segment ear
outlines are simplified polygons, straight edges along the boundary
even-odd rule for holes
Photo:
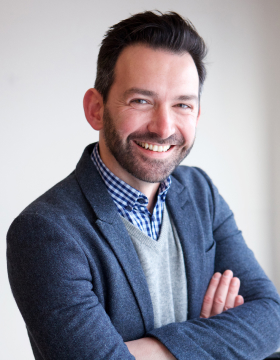
[[[95,89],[91,87],[85,94],[83,101],[84,110],[86,118],[88,122],[91,126],[94,129],[100,131],[103,127],[103,112],[104,108],[103,99],[102,95]]]
[[[199,109],[196,121],[196,126],[197,126],[200,118],[201,112],[201,107],[199,107]]]

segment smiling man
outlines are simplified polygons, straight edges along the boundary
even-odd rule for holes
[[[99,142],[86,148],[74,172],[26,208],[13,223],[9,231],[7,252],[9,277],[13,293],[26,323],[35,358],[56,360],[107,359],[263,359],[279,346],[280,302],[278,294],[246,245],[236,225],[231,211],[209,178],[202,170],[178,165],[189,153],[195,141],[196,128],[200,115],[200,96],[206,73],[203,61],[206,54],[205,44],[192,25],[175,13],[160,14],[145,12],[133,16],[115,25],[107,32],[100,49],[95,87],[87,91],[84,98],[85,115],[91,127],[99,132]]]

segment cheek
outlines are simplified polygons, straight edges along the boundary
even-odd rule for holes
[[[126,138],[131,134],[136,131],[137,131],[137,127],[135,127],[135,124],[129,120],[121,123],[118,129],[119,134],[122,138]]]
[[[135,111],[129,111],[120,118],[118,124],[118,129],[119,133],[126,137],[131,134],[135,132],[145,132],[147,125],[149,121],[147,114],[140,113]]]
[[[186,146],[187,145],[189,145],[193,143],[195,137],[196,131],[196,122],[187,122],[187,123],[183,125],[185,126],[181,126],[179,130],[181,134],[184,138]]]

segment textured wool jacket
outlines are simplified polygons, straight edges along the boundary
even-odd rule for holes
[[[26,325],[36,360],[134,359],[123,342],[147,336],[156,336],[179,360],[188,359],[262,359],[274,351],[279,345],[280,335],[280,299],[273,285],[267,277],[244,242],[241,232],[237,228],[231,211],[206,174],[199,169],[181,166],[172,173],[172,183],[166,199],[167,207],[176,227],[182,245],[187,279],[188,307],[188,321],[179,323],[173,323],[154,330],[153,308],[145,276],[135,250],[114,203],[90,158],[93,145],[89,145],[85,150],[74,172],[27,207],[14,221],[9,230],[7,238],[7,254],[9,279],[13,293]],[[204,296],[213,272],[222,272],[229,268],[241,281],[240,294],[245,298],[245,304],[208,319],[199,319]]]

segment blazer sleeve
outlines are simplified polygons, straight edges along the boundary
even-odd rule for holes
[[[178,360],[189,359],[217,359],[238,360],[243,359],[261,360],[275,351],[280,346],[280,299],[274,286],[265,274],[256,260],[252,252],[247,246],[241,234],[236,225],[233,214],[224,200],[219,194],[216,188],[206,174],[198,169],[199,172],[207,183],[209,199],[203,201],[208,205],[212,224],[213,237],[216,244],[215,271],[223,272],[227,269],[231,269],[235,276],[239,277],[241,281],[240,293],[244,298],[245,302],[243,305],[207,319],[198,318],[179,323],[173,323],[149,332],[147,336],[154,336],[164,344]]]
[[[104,309],[99,302],[97,297],[92,290],[91,274],[89,269],[87,257],[76,241],[55,222],[41,215],[24,213],[17,218],[10,227],[7,238],[7,255],[9,279],[14,296],[26,324],[33,348],[36,347],[35,355],[36,359],[53,360],[110,359],[136,359],[129,352],[120,334],[116,331]]]

